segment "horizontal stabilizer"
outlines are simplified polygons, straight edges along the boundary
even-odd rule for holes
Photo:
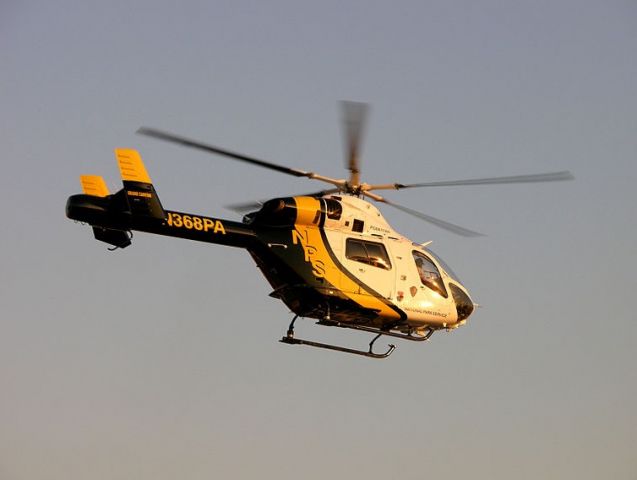
[[[109,193],[108,189],[104,180],[101,176],[93,175],[81,175],[80,180],[83,190],[84,194],[91,195],[101,197],[106,197]]]

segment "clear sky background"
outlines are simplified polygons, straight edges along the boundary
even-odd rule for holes
[[[412,2],[180,1],[4,1],[0,3],[0,115],[2,234],[0,239],[0,476],[1,480],[291,478],[637,479],[637,403],[635,286],[637,230],[635,210],[637,170],[637,3],[633,1],[416,1]],[[479,239],[464,239],[382,206],[392,226],[417,242],[433,240],[433,248],[455,269],[482,308],[459,331],[435,334],[427,344],[400,343],[390,360],[379,361],[277,343],[291,317],[283,304],[268,297],[269,287],[244,251],[140,234],[125,251],[109,252],[86,228],[64,218],[65,198],[80,191],[79,174],[103,174],[112,191],[121,188],[113,148],[138,148],[165,207],[238,220],[222,205],[314,190],[318,185],[134,135],[141,124],[161,128],[280,163],[337,177],[345,175],[338,104],[341,98],[369,102],[373,106],[363,151],[364,181],[424,181],[571,170],[577,179],[566,183],[436,189],[387,193],[389,199],[489,235]],[[364,347],[369,336],[323,329],[307,320],[298,324],[298,336]]]

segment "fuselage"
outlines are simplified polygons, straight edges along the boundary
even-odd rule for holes
[[[326,317],[339,322],[370,325],[381,328],[396,328],[406,330],[428,328],[454,328],[464,323],[473,310],[473,305],[465,288],[425,246],[414,243],[394,230],[374,205],[360,198],[349,195],[329,195],[322,197],[290,197],[267,201],[260,211],[247,215],[244,221],[253,227],[261,248],[252,249],[251,253],[274,288],[272,295],[283,300],[294,312],[302,316],[322,319]]]

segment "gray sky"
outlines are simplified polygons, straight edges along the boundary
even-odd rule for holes
[[[637,377],[634,370],[637,329],[633,303],[637,265],[634,182],[637,178],[637,4],[633,1],[246,2],[242,1],[8,1],[0,5],[0,116],[2,231],[0,262],[0,478],[9,480],[72,479],[337,478],[634,479],[637,471]],[[269,287],[244,251],[138,234],[128,249],[112,253],[63,215],[66,197],[80,191],[79,174],[103,174],[113,192],[120,186],[113,148],[138,148],[165,207],[235,219],[222,205],[315,189],[317,185],[134,135],[140,125],[159,127],[273,161],[337,177],[344,175],[337,100],[369,101],[373,107],[362,156],[365,181],[423,181],[572,170],[577,181],[557,184],[451,188],[387,193],[390,199],[489,235],[478,239],[460,238],[395,211],[383,209],[393,227],[418,242],[433,240],[433,248],[456,270],[482,308],[456,332],[435,334],[427,345],[401,343],[389,361],[377,361],[277,343],[291,317],[283,304],[268,297]],[[326,331],[307,321],[299,323],[298,335],[362,347],[369,339],[356,333]]]

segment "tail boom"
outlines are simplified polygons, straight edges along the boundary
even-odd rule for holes
[[[236,247],[247,248],[256,238],[254,231],[248,226],[239,222],[176,211],[162,210],[165,216],[160,219],[155,216],[135,214],[127,203],[128,190],[124,189],[115,194],[104,197],[83,194],[73,195],[67,200],[66,213],[68,218],[91,225],[96,231],[96,239],[122,248],[131,243],[126,232],[138,231]],[[101,232],[102,239],[98,237],[97,231]]]
[[[246,225],[236,222],[180,212],[164,210],[140,155],[135,149],[115,149],[115,154],[123,183],[123,189],[111,195],[103,178],[95,175],[81,175],[80,180],[84,194],[73,195],[67,200],[66,211],[67,217],[91,225],[96,239],[119,248],[124,248],[131,244],[132,230],[219,244],[247,248],[256,237],[254,231]]]

